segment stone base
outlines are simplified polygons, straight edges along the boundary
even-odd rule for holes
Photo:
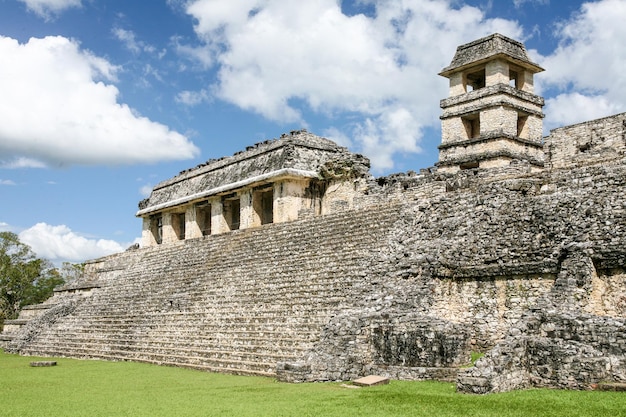
[[[34,362],[30,362],[30,366],[33,367],[47,367],[56,366],[58,362],[54,361],[32,361]]]
[[[369,386],[384,385],[389,384],[390,379],[386,377],[373,375],[371,375],[352,381],[354,385],[361,386]]]
[[[601,383],[594,386],[595,390],[602,391],[624,392],[626,392],[626,383]]]

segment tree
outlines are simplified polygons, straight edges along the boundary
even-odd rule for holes
[[[21,242],[16,234],[9,232],[0,232],[0,325],[7,319],[16,319],[23,306],[39,303],[50,297],[54,288],[65,281],[60,271],[53,267],[51,263],[44,259],[37,258],[29,246]]]

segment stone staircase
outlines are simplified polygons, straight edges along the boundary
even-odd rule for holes
[[[13,320],[5,320],[3,330],[0,334],[0,348],[6,348],[23,326],[29,323],[33,319],[45,313],[45,311],[55,306],[54,303],[47,302],[42,304],[26,306],[22,309],[18,318]]]
[[[137,361],[240,374],[275,375],[277,362],[292,362],[302,359],[320,337],[321,329],[333,315],[352,302],[349,289],[367,272],[366,255],[386,241],[383,237],[394,220],[397,208],[390,204],[387,210],[348,212],[284,224],[277,224],[139,250],[121,254],[91,265],[94,270],[89,279],[97,284],[88,297],[83,297],[73,312],[38,330],[37,336],[20,350],[21,354]]]

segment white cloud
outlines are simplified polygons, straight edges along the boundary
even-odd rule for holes
[[[46,166],[44,163],[34,159],[22,157],[18,157],[14,159],[9,161],[0,161],[0,168],[9,169],[32,168],[45,168]]]
[[[529,3],[535,3],[541,5],[545,5],[549,4],[549,0],[513,0],[514,5],[517,9],[518,8],[522,7],[524,4]]]
[[[195,106],[202,103],[211,101],[211,97],[207,89],[203,89],[199,91],[183,91],[177,94],[175,101],[182,104],[189,106]]]
[[[553,89],[557,91],[558,97],[546,101],[546,126],[551,127],[588,120],[626,110],[626,51],[621,40],[626,39],[626,0],[603,0],[595,2],[583,4],[580,11],[569,20],[561,23],[556,33],[561,42],[553,54],[540,59],[540,64],[547,70],[538,77],[542,90]]]
[[[10,225],[8,223],[0,221],[0,231],[10,231],[11,229]]]
[[[17,184],[12,180],[6,180],[0,179],[0,185],[9,185],[13,186]]]
[[[139,192],[141,196],[145,197],[149,197],[151,194],[153,187],[151,184],[146,184],[141,187],[140,186]]]
[[[319,113],[334,116],[344,114],[357,115],[356,121],[348,130],[356,148],[371,158],[375,170],[392,168],[392,155],[402,152],[419,152],[423,128],[439,124],[439,100],[447,96],[446,81],[435,75],[451,61],[456,46],[494,32],[499,32],[518,39],[522,38],[522,30],[516,23],[500,19],[486,19],[480,9],[466,6],[456,9],[448,0],[392,0],[375,3],[376,15],[371,17],[363,15],[348,16],[342,13],[339,2],[335,0],[308,2],[276,0],[248,0],[237,2],[226,0],[196,0],[189,3],[186,11],[196,19],[195,31],[203,42],[203,65],[218,65],[219,81],[212,88],[217,97],[273,120],[304,125],[302,104]],[[338,138],[344,128],[330,128]]]
[[[23,45],[10,38],[0,36],[0,115],[0,154],[5,158],[25,161],[32,160],[52,166],[60,166],[76,164],[124,164],[184,159],[194,157],[199,152],[198,148],[184,136],[160,124],[139,115],[126,105],[117,102],[118,89],[109,82],[114,82],[117,68],[107,61],[79,48],[76,42],[60,36],[37,39],[33,38]]]
[[[113,35],[119,40],[124,43],[125,47],[135,54],[137,54],[143,51],[144,52],[152,53],[156,52],[156,48],[142,41],[136,39],[136,34],[132,31],[117,27],[112,30]]]
[[[48,19],[53,15],[57,15],[68,8],[77,7],[81,7],[81,0],[19,0],[27,6],[27,9],[35,13],[43,18]]]
[[[576,92],[573,93],[561,94],[553,98],[547,99],[544,111],[548,116],[543,126],[547,130],[563,126],[603,117],[617,113],[621,110],[618,104],[610,102],[605,96],[584,95]]]
[[[31,248],[38,256],[49,260],[56,264],[67,261],[70,262],[82,262],[86,260],[93,259],[123,251],[125,248],[117,242],[111,240],[99,239],[89,239],[74,232],[68,227],[64,225],[53,226],[45,223],[38,223],[35,225],[19,233],[19,237],[20,241],[30,246]]]

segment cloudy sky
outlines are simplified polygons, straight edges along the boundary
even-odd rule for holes
[[[173,0],[0,0],[0,230],[14,231],[40,255],[55,262],[68,261],[78,262],[125,249],[141,235],[141,221],[134,216],[138,203],[156,183],[209,159],[229,155],[250,145],[301,127],[334,140],[371,158],[375,176],[433,166],[440,138],[439,100],[447,96],[447,81],[436,74],[452,60],[456,46],[497,31],[524,42],[533,59],[547,70],[536,77],[538,92],[546,98],[545,134],[552,128],[626,111],[626,0],[575,1],[571,0]]]

